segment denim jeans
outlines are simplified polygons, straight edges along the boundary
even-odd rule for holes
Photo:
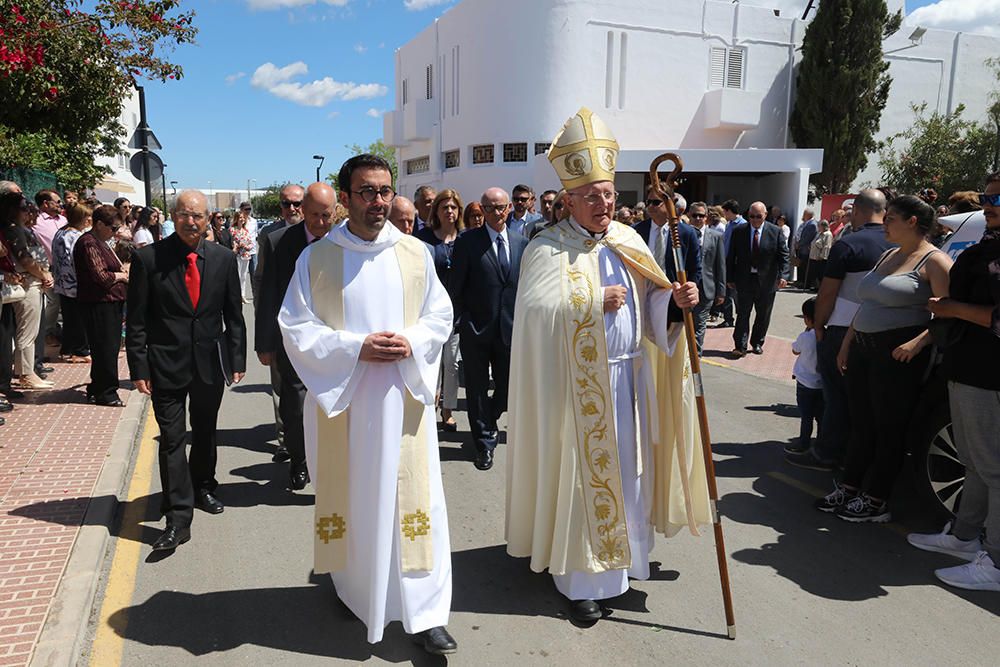
[[[823,390],[819,388],[809,388],[797,381],[796,386],[796,400],[800,415],[799,446],[808,448],[811,442],[813,430],[813,423],[816,422],[819,434],[823,433],[821,423],[824,410]]]
[[[845,379],[837,367],[836,358],[847,331],[847,327],[829,326],[822,340],[817,346],[818,368],[823,384],[824,411],[818,436],[811,449],[814,456],[819,460],[825,462],[839,462],[845,458],[851,423]]]

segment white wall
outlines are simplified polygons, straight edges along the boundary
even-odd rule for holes
[[[123,103],[121,115],[119,119],[124,128],[123,134],[120,138],[120,150],[124,157],[124,167],[121,163],[118,156],[95,158],[95,165],[110,167],[114,172],[106,177],[130,186],[135,192],[120,193],[129,199],[133,204],[146,205],[143,182],[135,178],[129,170],[129,161],[134,151],[128,148],[127,144],[138,125],[139,119],[139,100],[137,92],[133,90]],[[154,186],[154,192],[160,190],[159,186]]]

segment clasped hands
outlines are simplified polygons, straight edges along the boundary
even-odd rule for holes
[[[699,294],[697,285],[691,281],[683,284],[674,282],[672,296],[677,306],[683,309],[696,307],[699,302]],[[628,290],[625,285],[608,285],[604,289],[603,309],[605,313],[616,312],[624,305]]]
[[[383,331],[370,334],[364,339],[358,360],[364,361],[382,363],[400,361],[412,355],[412,351],[409,341],[401,335],[387,331]]]

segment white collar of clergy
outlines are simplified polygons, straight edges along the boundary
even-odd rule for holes
[[[592,239],[596,241],[602,240],[607,234],[607,232],[595,233],[584,228],[572,215],[569,220],[571,226],[575,231],[584,236]]]
[[[366,241],[349,231],[347,221],[331,229],[327,236],[329,240],[347,249],[363,253],[376,253],[393,246],[401,239],[402,233],[392,224],[384,224],[377,238],[373,241]]]

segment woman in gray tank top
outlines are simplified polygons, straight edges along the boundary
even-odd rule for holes
[[[930,365],[930,337],[926,326],[931,318],[927,305],[929,297],[948,295],[948,274],[952,261],[927,240],[935,222],[934,209],[916,197],[907,195],[896,198],[889,204],[885,218],[886,238],[900,247],[888,250],[857,288],[861,304],[838,356],[838,365],[846,377],[852,428],[843,476],[832,494],[821,500],[817,507],[850,522],[883,522],[891,520],[887,501],[905,456],[905,434],[921,391],[923,378]]]

